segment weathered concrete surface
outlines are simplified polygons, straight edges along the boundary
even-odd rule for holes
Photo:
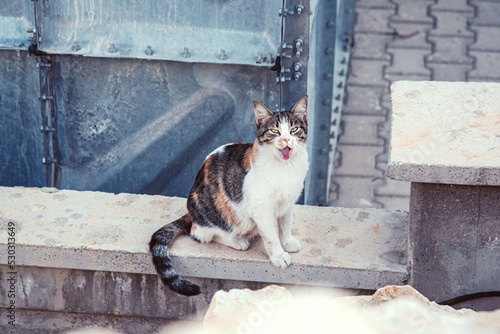
[[[391,178],[403,181],[454,184],[483,185],[500,185],[500,108],[500,84],[496,83],[430,82],[399,81],[392,85],[392,133],[390,154],[387,175]]]
[[[328,286],[362,289],[374,289],[389,284],[401,284],[407,280],[405,240],[407,215],[402,212],[371,209],[350,209],[297,206],[294,215],[294,234],[302,242],[302,251],[292,255],[293,265],[286,269],[279,269],[270,264],[260,239],[256,239],[248,251],[241,252],[216,244],[201,245],[186,237],[178,238],[171,249],[174,266],[178,273],[187,277]],[[105,193],[31,188],[0,188],[2,203],[0,210],[0,221],[2,228],[0,236],[0,247],[5,249],[7,240],[7,222],[14,222],[16,226],[16,265],[126,273],[155,274],[147,249],[151,234],[164,224],[174,220],[185,213],[185,199],[156,196]],[[0,264],[7,264],[6,252],[1,252]]]
[[[478,292],[500,291],[500,187],[431,184],[425,183],[412,183],[411,189],[409,233],[408,233],[410,277],[409,283],[432,300],[442,301]]]

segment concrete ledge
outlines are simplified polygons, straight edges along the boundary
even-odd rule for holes
[[[405,234],[407,226],[407,214],[396,211],[360,209],[328,208],[297,206],[294,215],[294,234],[302,243],[303,248],[298,254],[292,254],[293,265],[286,269],[275,268],[269,262],[260,239],[256,240],[248,251],[240,252],[215,244],[201,245],[186,237],[179,238],[171,249],[175,268],[181,275],[192,277],[307,285],[314,285],[363,289],[374,289],[391,284],[401,284],[407,281]],[[0,248],[5,249],[8,237],[6,228],[8,221],[16,224],[16,265],[55,268],[144,274],[155,274],[147,249],[147,244],[152,233],[165,224],[185,213],[185,199],[154,196],[71,191],[66,190],[0,187],[0,197],[3,203],[0,212]],[[7,264],[6,252],[0,252],[0,264]]]
[[[400,81],[392,84],[392,122],[391,147],[387,175],[393,179],[412,182],[500,186],[500,113],[498,107],[500,103],[500,84],[494,83],[429,82]]]

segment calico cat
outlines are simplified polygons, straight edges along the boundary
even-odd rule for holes
[[[307,130],[307,110],[308,98],[304,95],[290,111],[273,113],[260,102],[254,102],[254,110],[257,127],[257,137],[254,143],[235,143],[222,146],[209,154],[197,175],[187,200],[188,213],[180,218],[164,226],[154,233],[149,244],[153,263],[162,281],[174,291],[187,296],[196,295],[201,292],[198,286],[180,277],[172,267],[167,249],[178,235],[187,234],[200,243],[216,242],[240,250],[248,249],[252,238],[258,234],[262,237],[266,250],[273,265],[284,268],[291,264],[289,252],[298,252],[301,244],[291,234],[293,206],[300,196],[309,165],[306,148]]]

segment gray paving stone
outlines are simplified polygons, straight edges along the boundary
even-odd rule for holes
[[[468,81],[468,73],[472,70],[473,66],[472,64],[460,64],[438,63],[428,63],[428,67],[432,70],[432,79],[436,81]]]
[[[389,19],[392,22],[412,22],[427,23],[432,24],[432,18],[427,15],[428,6],[434,3],[432,0],[424,1],[395,0],[392,1],[397,5],[397,14]]]
[[[358,8],[356,10],[357,16],[357,20],[355,26],[355,34],[358,34],[359,32],[382,33],[392,33],[392,29],[388,27],[389,16],[394,14],[393,10],[388,9]]]
[[[386,76],[391,74],[402,75],[408,74],[415,75],[430,76],[431,72],[425,66],[424,60],[426,56],[430,55],[431,50],[409,49],[403,49],[388,47],[387,51],[393,55],[393,61],[391,65],[386,67],[384,72]]]
[[[338,195],[337,199],[329,203],[330,206],[353,208],[382,208],[381,204],[374,201],[374,188],[380,184],[380,179],[368,177],[337,176],[335,176],[333,180],[336,184]]]
[[[431,13],[434,11],[453,11],[473,14],[474,12],[474,7],[469,5],[468,4],[468,0],[438,0],[436,4],[431,5],[430,10],[431,8]]]
[[[381,146],[361,146],[338,144],[337,150],[340,155],[340,164],[335,171],[335,176],[352,176],[375,177],[382,177],[382,172],[376,169],[376,155],[381,154],[385,149]]]
[[[396,5],[387,0],[356,0],[356,8],[380,8],[393,9],[397,6]]]
[[[380,97],[384,92],[388,91],[388,87],[359,86],[351,84],[351,78],[349,78],[347,88],[347,96],[345,104],[343,108],[343,115],[352,113],[359,114],[384,114],[385,111],[381,105]]]
[[[350,75],[348,79],[349,84],[368,86],[377,86],[388,87],[389,83],[383,79],[382,73],[384,67],[390,65],[389,61],[381,60],[373,60],[351,59],[351,66]]]
[[[375,201],[381,204],[383,208],[390,210],[392,210],[409,211],[409,207],[410,199],[408,195],[408,197],[400,196],[381,196],[375,195]]]
[[[396,34],[393,41],[390,42],[390,47],[393,48],[431,49],[432,46],[426,39],[428,31],[432,29],[432,25],[430,24],[415,23],[401,22],[391,22],[390,25],[395,31]]]
[[[429,40],[433,42],[434,46],[434,52],[426,58],[427,62],[447,63],[451,63],[472,64],[474,60],[468,54],[468,46],[474,42],[474,39],[469,37],[466,38],[462,37],[446,37],[430,36]]]
[[[472,29],[476,32],[477,36],[476,38],[476,42],[470,46],[470,50],[479,51],[500,52],[500,24],[498,27],[482,26],[474,26]],[[496,20],[500,21],[500,13],[498,19]]]
[[[378,130],[377,132],[378,125],[386,120],[385,116],[365,115],[343,115],[342,120],[342,133],[339,139],[339,144],[375,145],[382,146],[385,142],[378,135]]]
[[[392,35],[371,33],[365,32],[358,32],[355,36],[355,42],[352,54],[352,58],[383,60],[390,61],[390,55],[385,51],[385,47],[386,43],[390,41],[394,38]]]
[[[431,80],[431,76],[432,74],[429,68],[429,74],[416,74],[408,73],[410,74],[394,73],[389,73],[385,74],[385,77],[388,81],[393,82],[405,80],[416,81],[426,81]]]
[[[436,19],[436,28],[430,32],[430,36],[451,36],[474,37],[474,33],[468,29],[468,19],[472,18],[473,14],[462,13],[458,12],[449,12],[435,11],[431,13]]]
[[[476,81],[496,81],[500,80],[500,53],[490,52],[470,51],[471,56],[475,57],[476,61],[475,64],[476,68],[472,70],[469,74],[469,80]]]
[[[399,181],[388,178],[384,175],[383,182],[381,186],[376,188],[375,195],[386,196],[391,196],[410,197],[410,191],[411,183],[406,181]],[[379,163],[376,167],[385,171],[387,168],[387,163]]]
[[[494,2],[487,1],[489,2],[472,1],[472,3],[477,9],[477,16],[472,19],[471,22],[473,26],[491,26],[500,27],[500,19],[499,21],[500,13],[500,1]]]

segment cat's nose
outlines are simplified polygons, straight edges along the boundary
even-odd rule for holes
[[[283,138],[283,139],[287,144],[289,142],[289,138]]]

